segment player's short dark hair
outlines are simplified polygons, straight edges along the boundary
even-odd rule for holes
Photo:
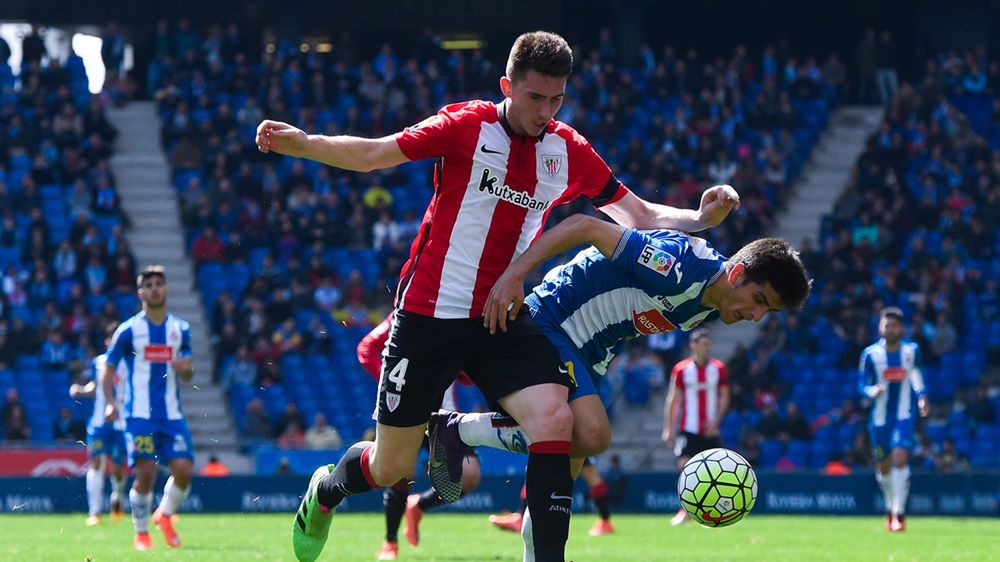
[[[137,286],[141,287],[145,280],[156,277],[158,277],[165,282],[165,268],[161,265],[148,265],[140,271],[137,277]]]
[[[889,318],[897,320],[902,323],[904,320],[903,312],[899,307],[892,306],[883,308],[880,312],[880,319],[885,319]]]
[[[524,77],[529,70],[534,70],[545,75],[560,78],[569,76],[573,68],[573,56],[572,51],[564,38],[558,34],[542,31],[536,31],[520,35],[515,41],[511,49],[506,66],[506,76],[513,81]]]
[[[697,342],[705,338],[710,338],[710,331],[706,328],[699,328],[691,332],[690,339],[691,342]]]
[[[810,294],[812,283],[798,253],[787,241],[776,238],[761,238],[744,246],[728,261],[732,265],[742,263],[745,269],[744,274],[746,280],[763,285],[769,283],[778,294],[784,309],[799,309]]]

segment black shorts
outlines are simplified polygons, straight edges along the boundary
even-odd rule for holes
[[[704,451],[715,448],[720,448],[723,446],[720,437],[708,437],[693,433],[687,432],[682,432],[676,448],[681,449],[677,456],[690,458]],[[683,439],[683,444],[679,442]]]
[[[377,407],[373,418],[383,424],[396,427],[410,427],[428,422],[431,413],[438,410],[445,392],[460,370],[464,370],[483,393],[492,408],[497,409],[499,400],[517,391],[534,385],[550,383],[573,387],[572,379],[564,369],[558,352],[527,313],[523,312],[508,326],[508,330],[491,335],[483,325],[482,318],[456,319],[439,319],[404,311],[396,310],[384,352]]]

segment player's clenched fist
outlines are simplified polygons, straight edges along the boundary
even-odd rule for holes
[[[258,125],[256,136],[256,145],[261,153],[275,152],[284,155],[298,157],[303,155],[309,137],[304,131],[284,122],[265,120]]]

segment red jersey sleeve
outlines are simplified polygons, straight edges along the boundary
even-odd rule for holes
[[[607,164],[584,137],[571,128],[567,127],[564,136],[567,143],[567,152],[569,163],[569,175],[568,180],[570,192],[590,199],[593,205],[598,208],[608,204],[613,203],[624,197],[628,190],[612,172]]]
[[[387,318],[364,337],[359,343],[356,350],[358,361],[367,373],[368,373],[378,382],[380,378],[382,363],[382,358],[381,354],[389,335],[391,321],[392,315],[390,314]]]
[[[440,109],[437,114],[433,115],[414,125],[406,128],[396,135],[396,141],[404,155],[411,161],[429,158],[436,158],[446,156],[454,152],[462,143],[461,129],[463,124],[473,119],[477,121],[481,120],[469,103],[460,103],[446,106]]]
[[[725,364],[721,361],[717,361],[717,365],[719,372],[719,379],[718,386],[728,386],[728,371]]]

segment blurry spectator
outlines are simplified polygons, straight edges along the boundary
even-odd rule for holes
[[[939,357],[954,350],[958,339],[957,333],[944,314],[939,314],[934,329],[934,333],[931,344],[934,354]]]
[[[69,240],[64,240],[60,242],[59,247],[53,258],[53,269],[56,275],[57,279],[62,280],[74,277],[78,268],[77,254],[73,249]]]
[[[245,407],[246,415],[244,426],[244,436],[249,438],[262,439],[268,439],[272,438],[272,433],[269,420],[262,401],[258,397],[248,401]]]
[[[856,433],[852,444],[847,454],[846,459],[852,466],[859,467],[871,467],[873,461],[872,456],[871,447],[867,430],[862,429]]]
[[[278,446],[282,449],[302,449],[305,445],[305,439],[301,427],[298,423],[293,421],[287,424],[282,432],[278,437]]]
[[[46,340],[42,346],[40,360],[43,367],[49,369],[64,369],[73,357],[72,352],[72,346],[64,340],[63,331],[56,329],[50,331],[47,336]]]
[[[762,417],[754,429],[766,439],[778,439],[783,435],[787,434],[787,427],[783,420],[777,414],[776,403],[769,395],[765,395],[769,397],[763,402]]]
[[[250,357],[248,349],[245,345],[241,345],[238,349],[234,360],[229,363],[223,372],[221,378],[221,386],[226,390],[235,385],[250,387],[254,384],[257,374],[257,363]]]
[[[54,421],[54,439],[61,441],[78,442],[82,442],[86,437],[86,428],[82,421],[73,418],[72,413],[69,407],[64,406],[59,409],[58,419]]]
[[[283,476],[291,475],[290,463],[288,457],[282,457],[279,462],[278,466],[275,473],[277,475],[285,475]]]
[[[314,292],[314,302],[319,309],[331,312],[339,306],[341,298],[341,293],[333,277],[328,275],[322,278],[319,285]]]
[[[10,344],[6,333],[0,331],[0,371],[6,370],[14,366],[17,356],[17,351]]]
[[[785,422],[786,430],[790,438],[794,440],[808,440],[812,439],[812,431],[809,423],[802,414],[797,404],[793,402],[789,402],[786,406],[786,417]]]
[[[105,27],[105,32],[102,37],[101,54],[105,67],[110,70],[121,71],[124,57],[126,43],[124,38],[119,31],[116,22],[111,22]]]
[[[199,476],[210,477],[224,477],[229,475],[229,469],[224,463],[220,461],[216,455],[211,455],[208,462],[202,468],[199,472]]]
[[[855,50],[855,57],[859,79],[858,99],[863,103],[872,103],[876,101],[874,95],[876,88],[876,73],[879,67],[879,62],[877,56],[876,33],[874,29],[868,28]]]
[[[294,319],[288,317],[272,335],[271,339],[273,344],[277,349],[280,354],[291,353],[296,353],[300,351],[303,343],[303,338],[301,333],[297,330]]]
[[[301,433],[301,428],[305,427],[305,421],[303,415],[294,401],[288,401],[281,417],[275,427],[275,435],[279,435],[285,432],[287,426],[293,423],[298,427]]]
[[[614,505],[618,505],[624,502],[627,498],[628,482],[628,477],[621,464],[621,460],[619,455],[616,454],[611,456],[610,465],[604,472],[604,479],[607,484],[609,501]]]
[[[979,424],[992,424],[996,422],[996,414],[989,396],[989,390],[987,385],[984,383],[976,387],[974,394],[967,404],[965,409],[965,413],[968,418]]]
[[[4,433],[4,438],[8,440],[27,440],[30,436],[30,428],[28,427],[24,408],[20,401],[17,390],[13,388],[8,388],[6,394],[6,400],[2,409]]]
[[[338,449],[342,447],[343,442],[339,434],[335,428],[327,424],[325,414],[316,412],[313,426],[308,429],[305,434],[305,442],[308,448],[317,450],[326,449]]]
[[[222,262],[226,256],[226,248],[222,241],[217,237],[215,229],[209,225],[203,231],[201,235],[196,238],[193,244],[192,255],[196,264],[208,262]]]
[[[883,30],[880,34],[878,42],[875,48],[876,72],[876,80],[880,97],[882,104],[887,104],[895,94],[897,90],[896,47],[889,30]]]
[[[939,458],[938,470],[944,472],[953,472],[968,469],[968,462],[960,452],[956,448],[954,440],[950,438],[945,438],[942,447]]]
[[[39,28],[36,26],[30,26],[28,34],[23,38],[22,45],[22,73],[27,65],[32,65],[39,66],[43,57],[47,57],[47,53],[44,42],[39,33]]]
[[[938,447],[931,441],[930,437],[925,434],[921,434],[914,450],[913,457],[913,463],[916,467],[934,470],[940,462]]]

